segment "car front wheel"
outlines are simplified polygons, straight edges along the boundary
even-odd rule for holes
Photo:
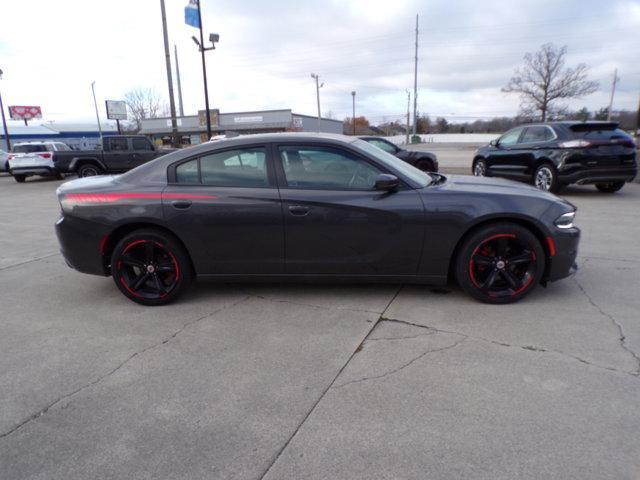
[[[474,165],[473,170],[473,175],[476,176],[486,176],[486,164],[484,160],[477,160]]]
[[[433,163],[429,160],[420,160],[416,165],[417,168],[422,171],[427,172],[434,172],[435,170]]]
[[[14,178],[16,182],[20,183],[24,183],[26,179],[26,176],[24,175],[13,175]]]
[[[610,182],[608,183],[598,183],[595,185],[597,189],[601,192],[606,193],[612,193],[616,192],[620,190],[624,187],[625,182]]]
[[[519,225],[508,223],[498,223],[483,227],[471,234],[459,250],[456,265],[456,277],[461,288],[475,298],[483,302],[495,304],[504,304],[518,301],[532,291],[541,280],[545,267],[545,253],[536,236],[527,229]]]
[[[172,235],[158,230],[139,230],[125,236],[119,241],[114,250],[111,259],[111,269],[113,278],[117,286],[124,295],[135,302],[149,306],[164,305],[174,300],[190,285],[193,275],[191,264],[188,255],[184,249]]]

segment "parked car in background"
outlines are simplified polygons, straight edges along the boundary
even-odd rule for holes
[[[575,206],[551,194],[503,180],[422,172],[364,140],[340,135],[280,133],[250,135],[212,142],[177,151],[117,177],[100,177],[68,181],[57,190],[62,214],[55,227],[67,264],[81,272],[112,277],[117,287],[128,298],[144,305],[162,305],[180,296],[196,276],[221,281],[335,281],[443,284],[455,278],[464,290],[480,301],[499,304],[518,301],[539,284],[557,280],[574,273],[580,230],[574,226]]]
[[[556,192],[564,185],[573,184],[594,184],[598,190],[607,193],[615,192],[621,189],[625,183],[633,180],[637,173],[637,149],[633,138],[618,128],[618,122],[586,122],[564,121],[526,125],[513,128],[496,140],[478,150],[473,158],[472,171],[475,176],[498,176],[531,183],[541,190]]]
[[[372,136],[360,136],[359,138],[397,157],[415,167],[423,171],[438,172],[438,162],[435,154],[428,152],[412,151],[403,149],[383,138]]]
[[[59,179],[63,178],[62,171],[59,169],[54,161],[54,154],[62,152],[67,152],[71,150],[67,145],[61,142],[45,141],[34,141],[17,143],[13,145],[12,152],[8,155],[9,171],[17,182],[22,183],[27,177],[36,175],[47,176],[53,176]]]
[[[9,171],[8,162],[8,156],[9,154],[3,150],[0,150],[0,171],[8,172]]]
[[[115,135],[103,137],[103,148],[98,150],[74,150],[57,153],[54,157],[54,162],[58,170],[65,173],[76,173],[80,177],[85,177],[111,173],[120,173],[130,170],[159,156],[166,154],[169,150],[159,150],[147,137],[139,135]]]

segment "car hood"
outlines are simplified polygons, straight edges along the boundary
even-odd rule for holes
[[[500,178],[490,177],[479,177],[467,175],[446,175],[446,181],[439,186],[440,189],[457,193],[462,193],[492,195],[505,195],[524,196],[538,199],[571,204],[549,192],[542,191],[530,185]]]

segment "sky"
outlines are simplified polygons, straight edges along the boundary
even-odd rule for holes
[[[568,46],[567,66],[583,62],[590,66],[590,78],[601,82],[598,92],[567,104],[572,108],[596,109],[608,105],[613,72],[616,67],[620,78],[614,101],[614,109],[637,109],[640,90],[640,0],[454,0],[201,0],[205,39],[210,31],[221,35],[216,50],[206,53],[210,106],[228,112],[291,108],[296,113],[316,115],[315,83],[310,74],[317,73],[324,84],[320,91],[322,114],[341,119],[352,114],[351,91],[356,91],[356,115],[365,115],[374,123],[405,119],[407,104],[406,89],[413,90],[415,15],[419,13],[418,111],[433,118],[442,116],[453,122],[517,114],[519,102],[517,95],[501,92],[526,52],[536,51],[545,42]],[[168,100],[168,92],[159,0],[1,0],[0,5],[0,69],[4,70],[0,91],[6,105],[41,105],[45,122],[96,122],[90,83],[95,80],[100,116],[105,119],[104,99],[122,99],[127,91],[137,87],[151,88]],[[199,31],[183,23],[186,0],[166,0],[170,48],[178,48],[185,114],[195,114],[204,107],[202,73],[199,52],[190,37]]]

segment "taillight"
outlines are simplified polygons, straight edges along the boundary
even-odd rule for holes
[[[584,148],[592,146],[592,143],[586,140],[569,140],[571,141],[567,141],[559,143],[560,148]]]
[[[51,158],[52,154],[48,152],[44,153],[39,153],[38,155],[42,157],[43,158]]]
[[[7,158],[9,160],[14,159],[15,157],[15,155],[13,154],[9,154]]]

